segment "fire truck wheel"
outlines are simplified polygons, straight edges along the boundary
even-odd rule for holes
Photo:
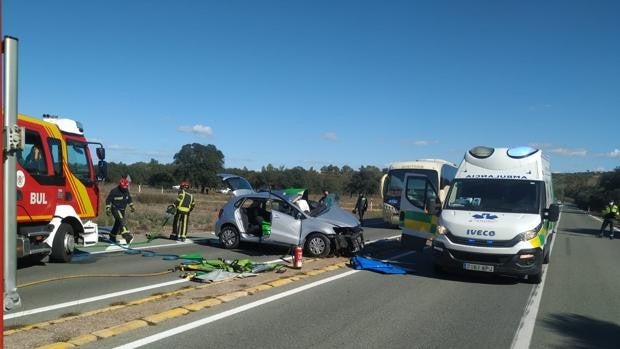
[[[306,240],[305,247],[307,252],[310,257],[324,257],[329,255],[331,249],[330,246],[330,240],[324,234],[318,233],[311,234]]]
[[[55,262],[70,262],[72,257],[73,252],[75,243],[73,228],[70,224],[62,223],[58,229],[55,235],[53,243],[52,252],[50,256],[50,261]]]

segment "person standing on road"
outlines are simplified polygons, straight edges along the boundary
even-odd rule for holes
[[[604,232],[606,227],[609,226],[610,233],[608,238],[613,239],[614,237],[614,223],[619,214],[619,209],[617,205],[615,205],[614,201],[610,201],[609,203],[602,212],[604,220],[600,229],[600,238],[604,237]]]
[[[135,212],[131,196],[128,189],[129,185],[129,180],[124,177],[120,179],[118,186],[113,188],[108,195],[106,199],[106,215],[114,217],[114,224],[110,234],[110,240],[115,243],[117,242],[117,235],[120,233],[125,240],[128,245],[133,238],[133,236],[126,227],[126,219],[125,210],[128,205],[132,213]]]
[[[169,238],[172,240],[176,240],[180,238],[181,241],[185,241],[187,232],[190,212],[194,209],[195,203],[193,195],[188,192],[189,186],[188,182],[181,182],[178,196],[174,205],[176,209],[173,221],[173,231]]]
[[[355,207],[356,212],[357,211],[360,221],[361,224],[366,211],[368,207],[368,201],[364,194],[360,193],[357,200]]]

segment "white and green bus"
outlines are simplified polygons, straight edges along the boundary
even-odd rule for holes
[[[418,174],[427,177],[439,194],[441,201],[445,197],[447,190],[451,184],[457,169],[456,165],[447,161],[439,159],[421,159],[419,160],[395,162],[389,165],[387,173],[381,178],[380,187],[380,191],[383,203],[383,219],[385,223],[392,225],[399,225],[400,219],[400,210],[401,196],[404,186],[404,179],[407,174]]]

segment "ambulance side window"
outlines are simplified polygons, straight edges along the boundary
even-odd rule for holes
[[[53,166],[54,172],[54,176],[62,176],[62,172],[61,147],[61,141],[53,138],[49,138],[48,143],[50,150],[50,154]]]

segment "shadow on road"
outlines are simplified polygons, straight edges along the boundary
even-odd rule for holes
[[[276,245],[247,242],[240,242],[239,247],[234,249],[228,250],[235,252],[243,254],[252,257],[258,257],[268,255],[291,256],[291,251],[288,247],[284,247]],[[207,239],[195,240],[194,244],[202,246],[209,246],[219,248],[221,248],[224,253],[225,249],[220,247],[219,240],[216,238],[209,238]]]
[[[374,218],[370,219],[364,219],[361,223],[363,228],[364,227],[368,227],[384,229],[399,229],[399,225],[391,225],[384,222],[382,218]]]
[[[577,314],[567,313],[561,314],[554,314],[543,320],[544,326],[556,332],[567,339],[560,347],[565,348],[618,348],[620,341],[620,326],[613,323],[599,320]]]
[[[513,285],[519,283],[521,280],[517,278],[505,276],[491,275],[485,273],[469,272],[464,273],[442,272],[435,271],[432,262],[432,252],[428,247],[421,251],[417,251],[397,259],[389,259],[387,258],[412,251],[402,249],[401,245],[399,240],[383,240],[375,243],[364,248],[358,255],[369,258],[383,261],[408,270],[408,274],[416,276],[457,282],[486,284],[495,285]]]
[[[572,235],[593,236],[598,237],[600,233],[600,229],[584,228],[572,228],[568,229],[565,229],[564,232],[569,234]]]

